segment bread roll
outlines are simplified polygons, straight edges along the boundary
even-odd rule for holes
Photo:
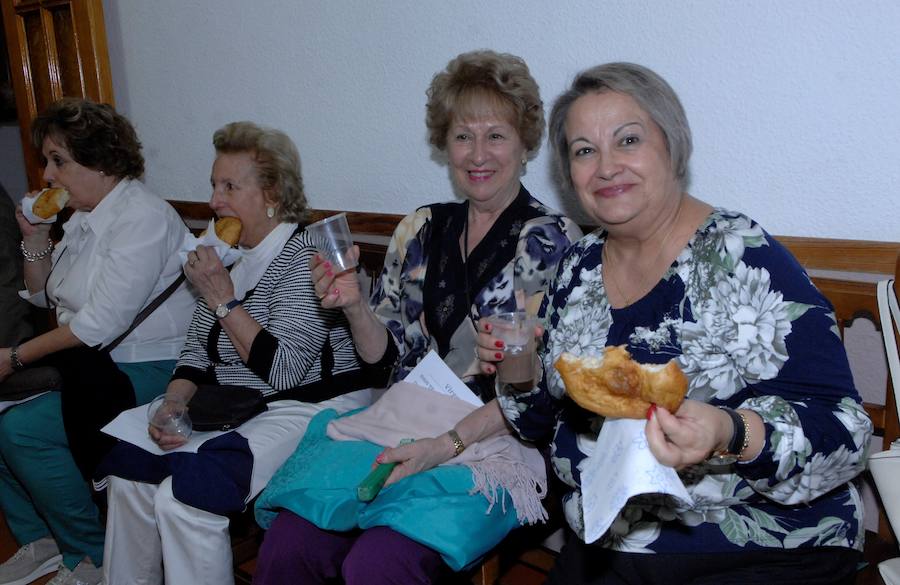
[[[70,197],[69,193],[65,189],[59,188],[48,188],[41,191],[38,195],[32,207],[32,214],[43,219],[49,219],[61,211],[67,203]]]
[[[215,230],[217,237],[230,246],[235,246],[239,241],[242,228],[242,223],[237,217],[227,216],[219,219],[215,224]]]
[[[564,352],[554,364],[564,382],[567,394],[581,407],[607,417],[644,419],[651,404],[657,404],[674,413],[680,407],[688,387],[688,380],[673,359],[663,365],[646,365],[635,362],[624,346],[606,347],[601,357],[577,357]]]

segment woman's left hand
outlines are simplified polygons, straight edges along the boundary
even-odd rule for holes
[[[731,417],[719,408],[699,401],[686,399],[674,415],[662,407],[657,407],[645,426],[649,449],[660,463],[678,469],[705,461],[715,451],[728,444],[733,431]]]
[[[168,451],[181,446],[187,443],[188,439],[181,435],[166,433],[151,425],[148,425],[148,433],[153,441],[164,451]]]
[[[420,439],[408,444],[399,446],[395,448],[388,448],[376,459],[376,463],[398,463],[384,484],[388,485],[410,475],[431,469],[452,458],[454,452],[452,443],[446,434],[439,437]]]
[[[196,250],[188,254],[188,261],[183,267],[186,276],[204,298],[209,308],[213,310],[219,305],[231,301],[234,297],[234,286],[230,276],[216,253],[214,248],[205,246],[198,246]]]

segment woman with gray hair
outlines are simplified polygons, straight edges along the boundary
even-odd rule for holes
[[[654,72],[632,63],[612,63],[583,71],[553,107],[549,136],[562,183],[576,193],[582,206],[600,228],[577,243],[564,256],[544,302],[543,378],[535,388],[498,388],[503,413],[522,436],[536,440],[554,432],[551,461],[558,476],[568,488],[562,504],[572,533],[548,581],[555,584],[689,583],[852,583],[863,543],[862,504],[851,480],[862,471],[872,428],[854,385],[831,307],[789,252],[752,220],[740,213],[712,207],[686,193],[687,165],[691,150],[691,135],[682,105],[671,87]],[[673,359],[687,377],[687,397],[675,413],[651,404],[645,425],[636,429],[659,464],[676,469],[693,503],[647,494],[630,498],[608,527],[594,524],[585,511],[601,483],[620,470],[598,469],[590,463],[605,453],[597,437],[610,420],[569,400],[565,384],[554,366],[562,354],[601,357],[609,346],[623,346],[639,364],[664,364]],[[482,329],[479,351],[484,372],[495,371],[494,337]]]
[[[370,403],[368,372],[362,371],[346,320],[339,310],[322,308],[315,293],[308,266],[316,248],[311,237],[301,226],[306,209],[297,149],[285,133],[246,122],[234,122],[217,131],[212,139],[217,153],[211,176],[213,194],[209,205],[219,217],[238,217],[243,225],[239,244],[242,254],[229,273],[213,249],[201,246],[189,254],[183,269],[201,297],[188,331],[187,339],[166,392],[166,402],[184,405],[202,384],[222,385],[215,390],[225,395],[235,385],[256,390],[267,400],[268,409],[240,425],[233,431],[206,441],[196,453],[181,452],[158,456],[121,442],[100,468],[109,477],[105,576],[109,584],[160,583],[224,584],[233,583],[228,513],[239,512],[266,484],[274,472],[295,449],[312,415],[327,408],[343,412]],[[149,434],[164,451],[181,446],[187,439],[150,426]]]

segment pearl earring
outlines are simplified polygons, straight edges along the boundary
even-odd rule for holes
[[[275,213],[275,209],[272,207],[267,207],[266,210],[266,216],[270,219],[274,217]]]
[[[524,157],[523,158],[521,161],[522,166],[526,166],[527,164],[527,159],[528,158]]]
[[[105,172],[102,170],[100,170],[98,175],[105,176]]]

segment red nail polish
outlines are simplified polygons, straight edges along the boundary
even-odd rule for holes
[[[486,323],[485,326],[485,331],[487,332],[491,332],[492,330],[492,326],[490,323]]]
[[[333,277],[333,273],[330,269],[326,271],[326,275],[329,277]]]
[[[504,343],[502,340],[498,340],[496,341],[495,342],[495,347],[501,349],[504,347]]]
[[[339,296],[340,292],[341,291],[337,288],[336,288],[332,291],[335,296]]]
[[[375,459],[376,463],[381,464],[382,462],[383,464],[384,454],[382,451]]]
[[[496,359],[502,359],[503,355],[503,353],[499,352],[497,352],[494,354]]]
[[[326,270],[331,268],[331,263],[327,261],[326,260],[323,264],[323,266]]]
[[[650,407],[647,410],[646,417],[649,421],[651,419],[656,410],[656,405],[651,403]]]

